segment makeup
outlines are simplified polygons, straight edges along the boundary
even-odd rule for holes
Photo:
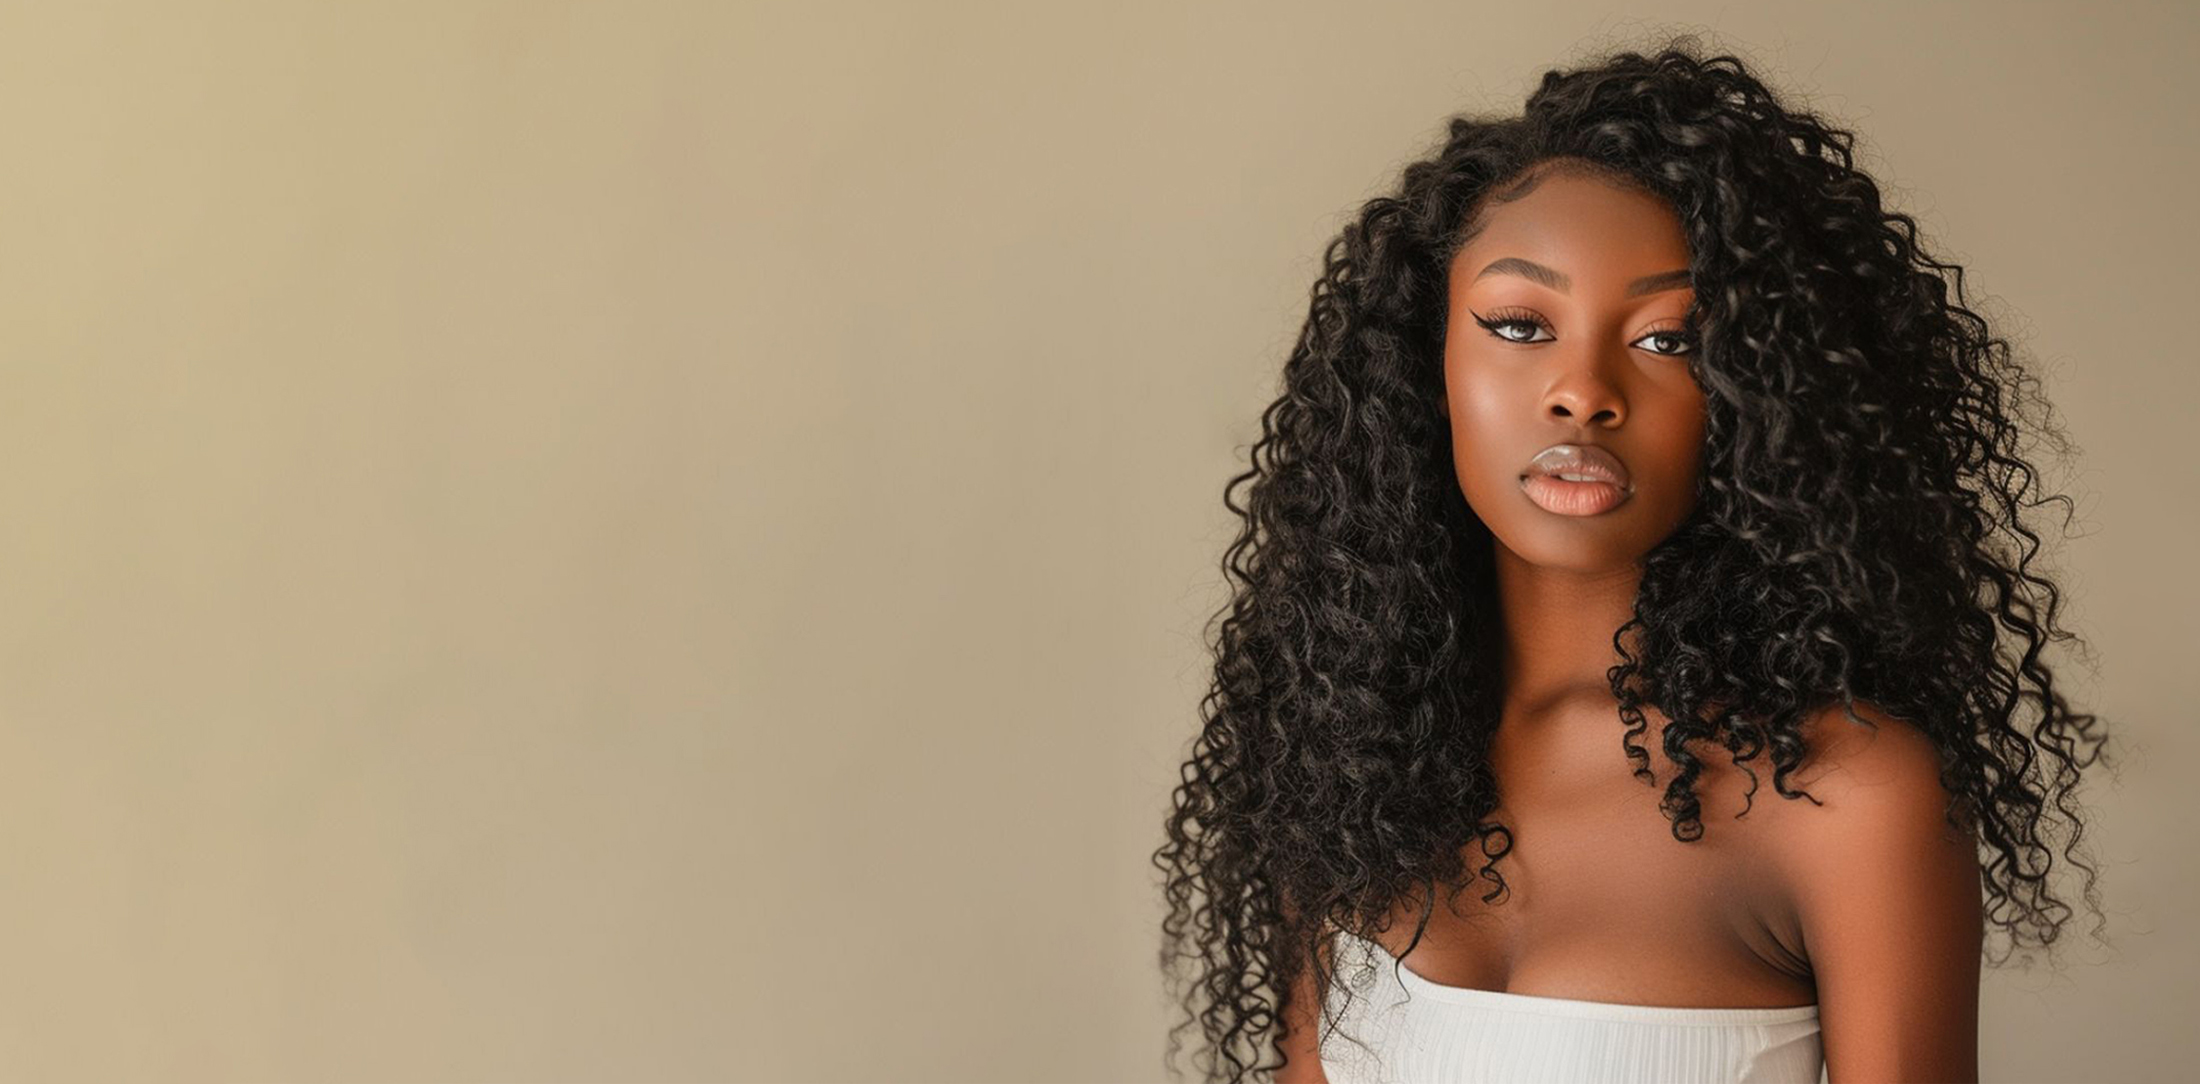
[[[1538,506],[1557,514],[1580,516],[1598,515],[1618,507],[1632,496],[1633,487],[1625,464],[1608,450],[1594,444],[1562,443],[1545,448],[1530,460],[1520,478],[1522,491]]]
[[[1562,515],[1583,516],[1596,515],[1616,508],[1628,499],[1630,493],[1619,487],[1605,482],[1576,482],[1543,475],[1533,475],[1522,480],[1522,488],[1530,500],[1546,510]]]

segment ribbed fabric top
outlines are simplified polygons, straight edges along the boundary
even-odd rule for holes
[[[1573,1084],[1633,1084],[1667,1082],[1694,1084],[1819,1084],[1824,1078],[1817,1005],[1773,1008],[1688,1008],[1594,1002],[1455,987],[1431,982],[1408,969],[1380,945],[1339,930],[1335,944],[1338,987],[1331,992],[1331,1012],[1343,1012],[1338,1030],[1325,1036],[1321,1059],[1329,1084],[1522,1084],[1545,1081]],[[1351,1005],[1346,1007],[1344,984],[1351,984]]]

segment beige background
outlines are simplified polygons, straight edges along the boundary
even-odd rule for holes
[[[2061,574],[2099,669],[2064,655],[2066,681],[2140,749],[2120,789],[2095,793],[2117,948],[2075,947],[2067,971],[1989,975],[1982,1042],[1988,1080],[2149,1080],[2189,1074],[2194,966],[2190,678],[2200,639],[2194,560],[2195,262],[2196,19],[2192,5],[1669,3],[1646,23],[1583,5],[542,3],[10,4],[0,18],[0,475],[0,1076],[10,1080],[623,1081],[1157,1081],[1166,1006],[1153,960],[1159,904],[1147,863],[1206,678],[1197,627],[1222,600],[1216,566],[1232,525],[1219,500],[1303,316],[1321,245],[1460,109],[1516,109],[1545,66],[1663,29],[1702,29],[1861,134],[1867,162],[2039,361],[2085,460],[2063,476],[2081,511]]]

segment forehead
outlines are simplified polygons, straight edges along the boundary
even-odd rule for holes
[[[1577,279],[1629,277],[1647,271],[1659,271],[1688,265],[1688,248],[1682,224],[1668,204],[1657,196],[1595,177],[1561,172],[1545,175],[1522,197],[1508,201],[1489,200],[1478,229],[1456,256],[1452,272],[1472,276],[1493,259],[1518,256],[1549,265]]]

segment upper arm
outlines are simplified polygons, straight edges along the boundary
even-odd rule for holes
[[[1857,714],[1878,724],[1875,730],[1856,725],[1836,706],[1810,729],[1811,760],[1791,780],[1822,801],[1819,807],[1799,798],[1780,838],[1780,869],[1815,979],[1829,1081],[1977,1081],[1977,1010],[1982,929],[1981,884],[1976,843],[1947,823],[1948,794],[1939,781],[1939,755],[1927,734],[1858,702]]]

